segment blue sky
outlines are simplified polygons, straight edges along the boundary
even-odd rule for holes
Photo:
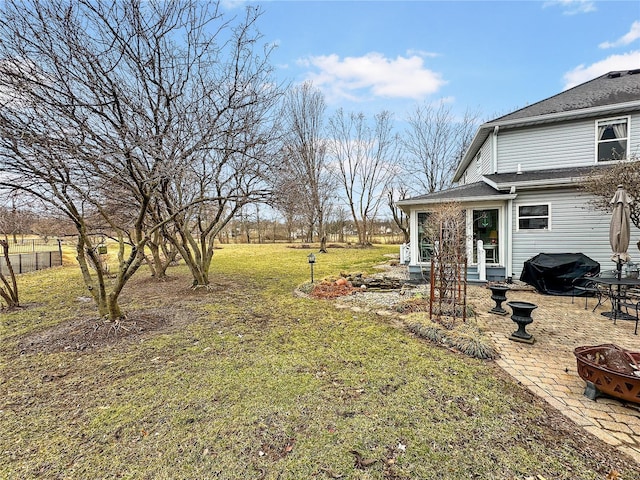
[[[311,79],[325,94],[328,106],[371,115],[382,110],[393,111],[397,119],[405,118],[417,103],[446,101],[451,104],[453,111],[460,114],[467,109],[479,111],[482,120],[489,120],[561,92],[565,89],[613,70],[640,68],[640,2],[636,0],[610,1],[317,1],[261,1],[225,0],[224,6],[232,12],[248,3],[261,6],[264,12],[257,26],[264,36],[263,41],[278,45],[272,59],[279,79],[295,84]]]

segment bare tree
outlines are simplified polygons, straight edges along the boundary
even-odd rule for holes
[[[282,115],[284,135],[283,139],[282,166],[279,175],[284,185],[292,191],[291,198],[297,197],[305,214],[308,232],[308,241],[313,241],[313,235],[316,230],[320,239],[326,239],[325,224],[329,214],[330,202],[335,187],[328,167],[327,150],[327,142],[323,135],[323,119],[326,108],[323,95],[308,82],[292,89],[285,98]],[[321,244],[320,251],[326,251],[325,246]]]
[[[238,51],[228,73],[237,71],[233,82],[228,82],[226,94],[216,99],[212,108],[224,111],[224,115],[211,119],[205,124],[215,133],[207,144],[207,149],[180,171],[175,172],[170,182],[162,188],[158,203],[154,203],[153,214],[157,222],[164,224],[163,233],[177,249],[191,271],[194,288],[208,287],[210,266],[214,255],[214,241],[230,221],[248,205],[267,201],[271,193],[268,179],[272,176],[276,135],[273,109],[277,103],[280,93],[274,84],[268,81],[269,70],[266,64],[250,65],[260,71],[243,70],[246,44]]]
[[[298,187],[299,180],[287,175],[277,175],[274,187],[273,195],[269,204],[282,214],[287,232],[287,238],[290,243],[294,238],[294,231],[304,217],[304,213],[303,209],[304,201],[300,194],[302,193]]]
[[[410,241],[409,218],[401,209],[396,206],[396,202],[408,198],[409,192],[409,186],[398,178],[396,185],[391,184],[387,191],[387,205],[392,214],[393,221],[402,233],[404,243],[408,243]]]
[[[612,209],[611,201],[617,189],[618,185],[622,185],[625,189],[635,200],[629,205],[631,222],[638,228],[640,228],[640,158],[636,155],[631,155],[628,160],[614,163],[610,165],[595,167],[587,177],[581,183],[580,189],[591,194],[595,197],[590,202],[591,208],[605,212],[611,213]],[[640,250],[640,240],[637,245]]]
[[[53,237],[61,237],[75,231],[73,224],[68,217],[62,215],[57,211],[52,212],[44,211],[39,211],[37,215],[35,215],[31,227],[31,232],[41,237],[46,241]]]
[[[477,126],[479,114],[467,110],[461,119],[457,119],[453,113],[450,105],[443,103],[436,105],[426,103],[416,107],[408,119],[409,127],[404,136],[404,147],[407,154],[404,167],[416,186],[416,193],[429,193],[441,190],[451,185],[453,173],[471,142]]]
[[[209,154],[212,145],[230,145],[226,135],[242,135],[241,130],[226,130],[221,139],[218,123],[211,124],[212,117],[234,117],[229,111],[230,99],[260,96],[255,89],[245,92],[236,88],[247,72],[263,72],[265,57],[251,55],[256,38],[252,33],[257,11],[248,8],[246,17],[236,26],[222,17],[215,3],[181,0],[170,2],[140,2],[136,0],[27,0],[8,0],[2,3],[0,18],[0,134],[0,188],[29,195],[66,214],[73,222],[78,233],[77,256],[86,286],[94,298],[100,314],[114,321],[124,316],[117,302],[123,287],[144,261],[144,250],[150,235],[174,221],[191,206],[182,201],[167,215],[149,217],[165,192],[181,190],[174,181],[186,179]],[[118,266],[115,278],[108,282],[91,235],[98,229],[108,229],[118,242]],[[198,193],[190,197],[191,204],[202,205],[207,199]],[[93,273],[88,266],[99,265]],[[216,102],[222,96],[227,102]]]
[[[391,113],[385,111],[375,116],[373,129],[369,126],[363,113],[346,115],[341,108],[330,118],[329,127],[332,138],[332,154],[337,165],[335,169],[358,233],[359,244],[364,245],[370,243],[368,232],[371,221],[375,218],[390,181],[394,174],[399,152],[399,142],[397,136],[392,133]]]
[[[18,235],[28,233],[34,221],[34,215],[26,207],[25,203],[20,201],[25,199],[20,199],[18,195],[12,194],[7,197],[4,205],[0,205],[0,233],[4,235],[6,241],[10,235],[14,244],[18,243]]]
[[[151,255],[145,255],[145,261],[149,268],[152,276],[157,279],[167,279],[167,268],[174,263],[178,257],[178,249],[164,236],[160,230],[156,229],[151,231],[148,236],[146,245]]]
[[[330,233],[337,235],[337,241],[343,243],[345,242],[345,230],[346,230],[348,221],[351,216],[349,212],[341,205],[337,205],[332,211],[332,216],[331,228]]]

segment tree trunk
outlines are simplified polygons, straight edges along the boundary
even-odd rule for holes
[[[119,295],[113,292],[108,295],[108,306],[107,304],[108,312],[108,316],[109,320],[114,321],[123,318],[123,314],[120,308],[118,303],[118,299]]]
[[[154,232],[153,237],[153,241],[148,241],[147,244],[151,253],[151,258],[145,257],[145,259],[151,271],[151,275],[156,278],[163,279],[167,277],[166,272],[171,263],[175,261],[178,252],[173,248],[171,246],[161,234],[157,232]]]
[[[324,253],[328,253],[327,250],[327,246],[326,248],[327,241],[326,234],[323,234],[320,241],[320,247],[319,252]]]
[[[90,240],[83,232],[83,227],[80,225],[76,250],[77,254],[76,258],[79,264],[85,285],[95,302],[100,316],[103,317],[108,315],[108,309],[106,299],[106,293],[104,283],[104,279],[101,268],[101,264],[96,255]],[[96,270],[96,280],[91,273],[88,258],[89,257],[95,266]],[[93,259],[91,256],[93,253]]]
[[[9,246],[7,240],[0,240],[0,246],[2,246],[4,259],[9,273],[9,281],[0,271],[0,279],[4,287],[0,286],[0,296],[6,301],[8,309],[9,308],[19,307],[18,288],[15,273],[12,267],[9,256]]]
[[[107,273],[96,250],[85,230],[83,225],[80,224],[77,247],[77,259],[79,263],[85,285],[95,301],[100,316],[114,321],[124,316],[118,304],[118,298],[125,284],[135,273],[144,261],[144,241],[140,238],[132,245],[128,257],[124,257],[125,247],[124,239],[120,238],[118,249],[118,272],[110,292],[107,292]],[[92,274],[90,265],[94,268],[95,274]]]
[[[178,235],[168,235],[167,239],[182,257],[190,271],[192,278],[192,288],[197,288],[208,287],[209,283],[209,271],[214,253],[214,242],[213,237],[208,234],[204,234],[197,241],[190,232],[178,227]]]
[[[354,222],[356,227],[358,238],[358,244],[362,246],[366,245],[367,241],[366,234],[366,224],[364,221],[358,220],[354,218]]]

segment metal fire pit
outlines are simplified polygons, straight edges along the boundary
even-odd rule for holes
[[[613,344],[604,344],[596,346],[579,346],[573,351],[576,357],[578,374],[587,383],[584,395],[593,400],[602,394],[608,395],[629,402],[640,403],[640,377],[634,374],[640,367],[640,352],[631,352]],[[613,361],[608,361],[608,358],[613,358]]]

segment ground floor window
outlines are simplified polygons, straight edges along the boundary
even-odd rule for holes
[[[518,207],[518,230],[538,230],[542,229],[546,230],[550,229],[550,204],[540,204],[538,205],[522,205]]]

